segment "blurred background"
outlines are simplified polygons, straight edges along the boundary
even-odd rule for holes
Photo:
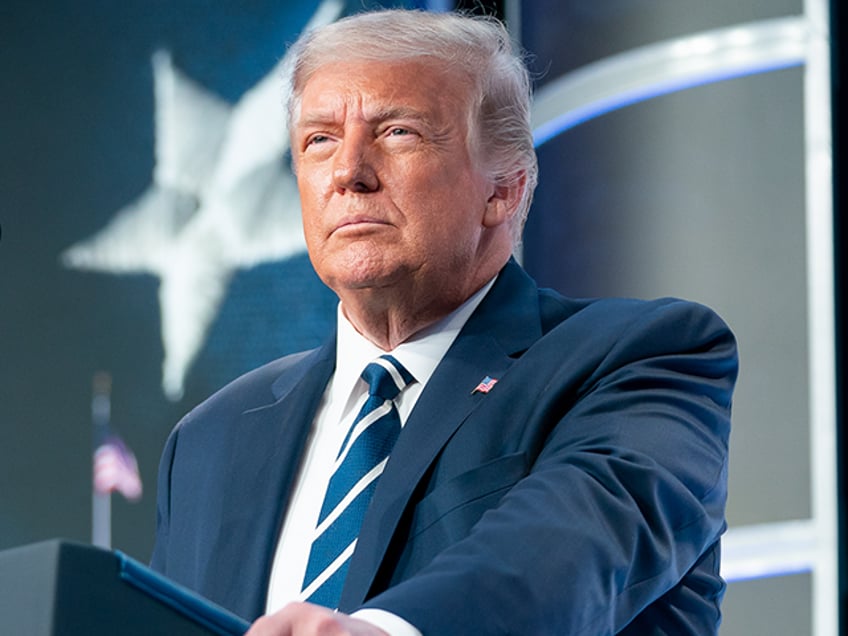
[[[310,21],[328,21],[363,8],[360,0],[125,0],[7,2],[0,9],[0,72],[5,81],[0,112],[0,550],[53,537],[92,540],[92,451],[106,422],[91,412],[95,376],[111,379],[97,399],[109,401],[108,426],[134,452],[144,491],[138,502],[111,495],[111,544],[144,562],[151,552],[155,522],[155,478],[159,455],[171,427],[193,406],[242,372],[286,353],[318,345],[333,327],[336,298],[319,283],[305,255],[283,126],[281,69],[286,47]],[[540,183],[525,234],[522,261],[539,282],[573,296],[681,296],[713,306],[739,338],[742,367],[735,403],[725,574],[729,581],[722,635],[840,634],[838,417],[841,291],[839,238],[845,231],[835,211],[831,161],[845,145],[830,115],[841,88],[836,7],[823,0],[721,0],[705,3],[659,0],[451,2],[368,2],[367,4],[492,13],[503,20],[528,52],[537,94],[534,119],[541,170]]]

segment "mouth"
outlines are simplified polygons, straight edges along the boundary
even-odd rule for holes
[[[333,229],[331,234],[340,233],[350,233],[367,232],[381,227],[385,227],[391,225],[387,221],[367,216],[356,216],[342,219]]]

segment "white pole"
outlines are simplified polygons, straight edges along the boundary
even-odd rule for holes
[[[95,546],[107,549],[111,549],[111,494],[100,494],[93,490],[92,493],[92,530],[91,543]]]
[[[101,372],[94,375],[91,409],[92,415],[92,467],[95,450],[106,440],[109,429],[111,406],[110,400],[111,386],[111,378],[109,374]],[[103,493],[98,492],[94,484],[94,476],[92,473],[92,520],[91,541],[93,545],[107,549],[111,549],[111,492]]]

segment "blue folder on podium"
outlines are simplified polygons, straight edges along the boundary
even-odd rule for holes
[[[122,553],[64,540],[52,540],[0,552],[0,634],[31,636],[150,636],[160,634],[187,636],[242,636],[250,626],[245,620],[159,574]]]

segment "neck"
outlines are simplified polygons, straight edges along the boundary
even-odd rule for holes
[[[475,279],[467,285],[453,289],[442,288],[437,296],[417,296],[408,286],[400,291],[383,288],[375,290],[359,289],[340,294],[342,311],[348,320],[361,335],[384,351],[390,351],[409,339],[422,330],[445,318],[483,287],[497,274],[499,268]]]
[[[462,304],[473,292],[464,297],[457,298],[450,303],[441,298],[438,303],[414,302],[410,298],[403,302],[386,302],[385,290],[378,294],[378,298],[371,298],[360,290],[358,294],[350,294],[342,299],[342,310],[349,321],[358,332],[382,350],[391,351],[420,331],[444,318]]]

